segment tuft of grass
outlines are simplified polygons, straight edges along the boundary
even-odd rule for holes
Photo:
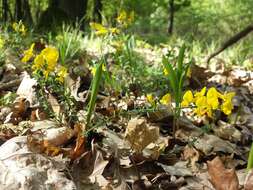
[[[67,63],[68,62],[77,57],[79,56],[82,50],[81,43],[83,39],[82,34],[82,33],[77,26],[77,28],[72,28],[74,27],[70,26],[63,25],[62,27],[62,31],[55,37],[56,48],[57,47],[59,51],[60,59],[61,64],[66,65]]]

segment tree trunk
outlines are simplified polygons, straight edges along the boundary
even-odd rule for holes
[[[23,15],[22,12],[22,0],[16,0],[15,9],[15,20],[18,21],[22,20]]]
[[[28,23],[32,24],[33,23],[33,19],[32,18],[30,6],[28,0],[22,0],[24,1],[23,8],[24,16],[23,14],[23,19]]]
[[[8,5],[7,0],[2,0],[2,15],[4,22],[7,22],[8,16]]]
[[[169,12],[170,10],[169,22],[168,33],[171,35],[173,32],[174,18],[175,9],[174,8],[174,0],[170,0],[169,3]]]
[[[102,14],[101,16],[102,6],[103,6],[101,0],[94,0],[94,5],[93,14],[93,18],[95,22],[102,23]]]

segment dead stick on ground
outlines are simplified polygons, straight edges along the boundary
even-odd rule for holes
[[[23,79],[17,79],[13,80],[9,82],[1,84],[0,85],[0,91],[4,90],[8,90],[13,87],[19,86],[22,80]]]

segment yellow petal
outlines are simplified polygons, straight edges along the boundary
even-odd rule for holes
[[[152,94],[147,94],[146,97],[147,101],[151,104],[154,104],[155,102],[154,98]]]
[[[160,103],[166,105],[170,104],[171,102],[171,95],[168,93],[166,94],[161,98]]]

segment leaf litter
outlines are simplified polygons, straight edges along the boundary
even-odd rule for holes
[[[36,96],[36,90],[37,81],[26,73],[21,74],[23,69],[18,60],[16,64],[6,63],[0,83],[0,95],[6,95],[11,92],[16,94],[12,105],[0,105],[0,149],[1,173],[1,189],[14,189],[21,188],[48,189],[53,187],[57,189],[101,189],[105,190],[118,189],[205,189],[234,190],[242,188],[247,189],[252,189],[253,183],[252,171],[246,172],[247,157],[253,132],[252,95],[252,86],[253,76],[252,72],[236,68],[226,70],[220,65],[210,69],[194,65],[191,67],[192,77],[184,84],[194,89],[199,89],[202,85],[214,86],[221,90],[236,91],[233,114],[228,119],[218,112],[217,121],[211,121],[206,118],[193,118],[191,109],[184,110],[184,115],[179,121],[179,128],[176,132],[176,139],[171,138],[173,114],[170,109],[160,109],[140,112],[135,110],[144,108],[147,103],[141,94],[138,85],[131,86],[133,92],[132,96],[116,96],[104,94],[100,94],[93,120],[100,124],[90,136],[85,135],[85,125],[81,119],[73,125],[69,124],[65,117],[62,122],[50,119],[47,114],[39,105]],[[72,94],[78,104],[80,118],[84,118],[86,114],[84,108],[87,97],[87,90],[81,78],[74,75],[74,70],[68,81]],[[58,118],[63,112],[56,96],[49,93],[49,105]],[[149,65],[160,59],[152,50],[147,50],[144,57],[151,56]],[[81,76],[90,79],[89,71],[85,68],[85,72],[89,77]]]

